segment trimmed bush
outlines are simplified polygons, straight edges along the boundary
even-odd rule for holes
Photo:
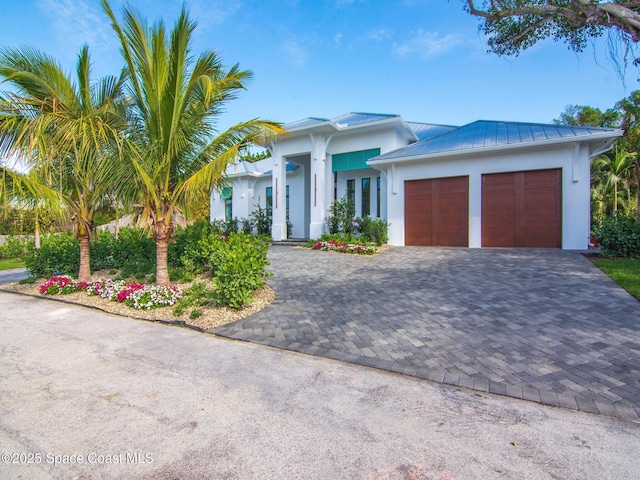
[[[620,214],[615,217],[604,218],[594,229],[594,234],[601,248],[602,255],[612,257],[640,257],[640,222],[637,222],[634,217]]]
[[[29,247],[28,253],[25,259],[25,266],[30,275],[39,278],[48,278],[57,274],[64,274],[73,276],[77,276],[79,268],[79,242],[75,238],[73,234],[69,232],[62,232],[41,237],[40,244],[40,248],[36,250],[32,243]]]
[[[268,274],[265,269],[268,264],[267,257],[268,243],[259,237],[252,237],[243,233],[229,234],[228,241],[218,240],[215,253],[211,258],[211,266],[216,302],[236,308],[252,302],[252,295],[255,290],[265,285]]]

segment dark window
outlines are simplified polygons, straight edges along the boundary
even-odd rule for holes
[[[273,193],[272,187],[266,187],[266,208],[268,216],[272,219],[273,199]],[[286,187],[286,218],[289,219],[289,184]]]
[[[353,179],[349,179],[351,180],[347,180],[347,200],[351,206],[352,213],[356,212],[355,211],[355,180]]]
[[[233,219],[232,214],[233,214],[232,209],[232,194],[229,194],[229,196],[225,198],[225,221],[229,221]]]
[[[287,185],[286,188],[286,218],[288,221],[289,217],[289,185]]]
[[[265,206],[267,214],[271,219],[272,217],[272,207],[273,203],[272,187],[266,187],[266,199]]]
[[[370,182],[370,178],[362,178],[362,191],[361,212],[361,216],[370,216],[370,199],[371,193]]]
[[[377,205],[377,217],[379,218],[381,215],[381,181],[380,177],[377,177],[377,201],[376,199]]]

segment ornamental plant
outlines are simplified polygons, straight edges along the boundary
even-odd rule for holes
[[[106,280],[100,280],[90,283],[82,282],[74,283],[67,275],[57,275],[52,277],[39,287],[40,292],[46,295],[65,294],[81,291],[86,291],[89,296],[96,296],[128,305],[133,308],[147,310],[155,308],[174,305],[182,296],[181,289],[177,286],[146,286],[135,281],[129,282]]]
[[[316,242],[312,248],[315,250],[330,251],[334,251],[342,253],[347,253],[363,255],[371,255],[377,253],[377,247],[368,245],[348,244],[339,242],[332,240],[327,241],[322,241]]]
[[[60,294],[64,295],[86,290],[88,284],[85,282],[74,283],[71,278],[65,275],[56,275],[52,277],[39,287],[40,292],[46,295],[53,295]]]
[[[124,303],[138,310],[150,310],[150,309],[174,305],[182,296],[180,288],[176,286],[147,286],[131,293]]]

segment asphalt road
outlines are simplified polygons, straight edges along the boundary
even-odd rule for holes
[[[0,292],[0,478],[203,479],[493,479],[640,479],[638,456],[640,449],[640,424],[436,384],[429,381],[264,346],[223,339],[188,330],[108,315],[91,309]]]

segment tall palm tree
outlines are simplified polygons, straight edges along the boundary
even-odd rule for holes
[[[122,25],[116,18],[107,0],[100,0],[103,9],[110,19],[121,44],[121,49],[129,74],[129,92],[132,102],[131,126],[125,138],[129,146],[127,157],[133,165],[146,214],[152,226],[153,239],[156,244],[156,284],[168,284],[167,250],[175,228],[174,215],[185,210],[219,183],[228,164],[234,161],[247,146],[284,131],[277,123],[256,119],[239,123],[223,132],[217,132],[216,123],[225,103],[234,98],[252,75],[249,71],[240,70],[237,65],[225,70],[216,52],[207,50],[194,59],[190,52],[191,36],[196,24],[190,20],[185,5],[169,35],[161,21],[149,26],[146,20],[130,8],[124,8]]]
[[[78,57],[76,79],[70,78],[53,58],[32,48],[7,48],[0,51],[0,77],[11,86],[13,91],[0,94],[0,154],[19,156],[26,160],[28,166],[39,170],[40,192],[47,186],[57,191],[59,200],[70,212],[80,244],[80,263],[78,277],[80,281],[90,280],[90,243],[93,227],[93,216],[96,206],[108,189],[124,171],[113,152],[117,151],[118,133],[125,127],[123,85],[126,78],[125,71],[118,77],[107,76],[92,84],[90,77],[90,59],[88,47],[84,46]]]
[[[613,157],[603,155],[595,159],[593,163],[594,172],[597,178],[601,178],[606,190],[613,193],[613,210],[614,214],[618,211],[619,199],[619,184],[623,186],[628,197],[630,194],[629,179],[636,165],[637,153],[633,152],[617,151]]]

